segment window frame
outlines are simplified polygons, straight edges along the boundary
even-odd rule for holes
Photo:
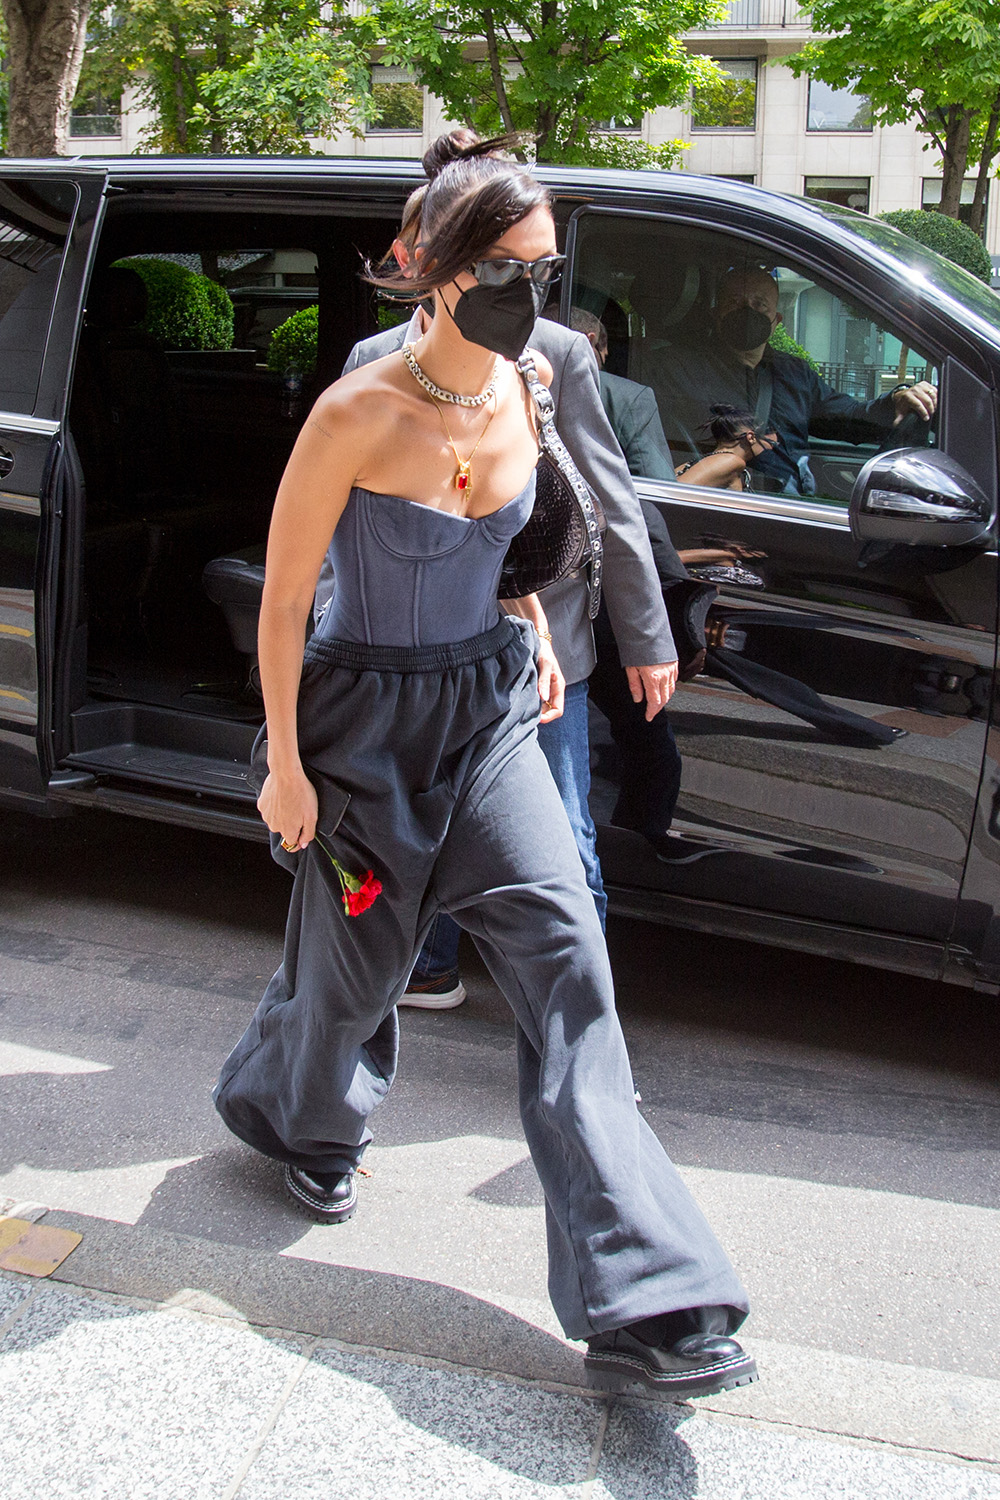
[[[675,212],[590,203],[578,206],[569,217],[566,234],[566,264],[561,284],[559,319],[567,327],[578,261],[580,224],[588,217],[625,219],[687,227],[697,232],[739,237],[784,265],[786,258],[809,272],[846,300],[859,301],[889,327],[908,321],[884,292],[870,288],[867,283],[852,285],[824,251],[823,241],[816,238],[808,248],[781,236],[781,226],[756,225],[752,230],[707,215],[699,216],[687,209]],[[760,492],[724,491],[634,475],[632,480],[640,494],[654,500],[696,503],[710,509],[728,509],[783,516],[794,521],[845,528],[849,526],[847,503],[822,504],[800,496],[781,496]],[[916,330],[922,351],[938,370],[938,449],[949,453],[982,483],[982,450],[994,451],[980,439],[973,449],[965,440],[960,411],[952,410],[949,394],[955,364],[983,383],[976,370],[935,337],[932,329]],[[711,205],[721,214],[725,205]],[[995,417],[993,439],[997,436]]]
[[[760,89],[762,72],[761,63],[765,60],[755,53],[753,56],[713,57],[709,59],[724,70],[727,64],[745,62],[754,63],[754,117],[751,125],[702,125],[697,122],[696,114],[697,100],[697,89],[692,91],[689,108],[691,134],[726,134],[755,135],[759,127],[760,105]]]
[[[364,136],[393,137],[421,135],[426,115],[426,89],[420,85],[416,74],[409,69],[381,64],[371,64],[370,81],[373,100],[375,87],[377,83],[390,84],[397,83],[414,85],[419,91],[421,96],[421,124],[412,126],[383,126],[376,122],[365,123]],[[409,74],[409,77],[388,78],[375,75],[388,73]]]
[[[806,115],[805,128],[807,134],[862,135],[872,135],[874,131],[874,122],[869,118],[869,125],[860,127],[849,125],[844,126],[828,125],[814,126],[809,123],[812,112],[811,99],[813,84],[823,82],[809,75],[806,93]],[[866,99],[871,109],[871,102],[868,96],[857,94],[852,90],[832,90],[836,93],[850,93],[859,100]],[[831,84],[822,86],[833,89]]]
[[[52,289],[51,297],[43,331],[40,319],[38,326],[41,337],[34,386],[30,396],[30,404],[20,406],[11,402],[18,394],[27,402],[27,392],[17,393],[5,388],[0,375],[0,409],[7,415],[28,418],[47,405],[45,388],[55,321],[60,307],[60,292],[66,273],[67,264],[73,247],[81,200],[81,186],[72,174],[51,173],[28,171],[0,171],[0,181],[7,183],[39,184],[49,187],[55,184],[71,189],[73,195]]]

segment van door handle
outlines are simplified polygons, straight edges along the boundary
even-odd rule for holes
[[[5,477],[10,474],[14,466],[15,459],[13,454],[5,448],[0,447],[0,477]]]

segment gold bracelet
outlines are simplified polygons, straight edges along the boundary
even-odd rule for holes
[[[551,644],[552,640],[552,634],[547,630],[542,630],[538,629],[536,632],[540,638],[547,641]]]

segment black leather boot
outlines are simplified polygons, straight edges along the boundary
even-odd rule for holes
[[[671,1344],[649,1345],[625,1328],[592,1336],[588,1343],[585,1365],[589,1384],[596,1389],[618,1394],[640,1386],[673,1400],[707,1395],[752,1383],[758,1378],[755,1362],[734,1339],[723,1335],[706,1333],[688,1333]]]
[[[354,1215],[357,1204],[357,1184],[355,1171],[349,1171],[338,1177],[332,1175],[319,1180],[301,1169],[286,1165],[284,1169],[284,1187],[297,1206],[319,1223],[342,1223]]]

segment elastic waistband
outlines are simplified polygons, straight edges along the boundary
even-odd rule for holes
[[[326,664],[356,670],[396,673],[418,673],[441,672],[479,662],[495,655],[515,638],[519,631],[510,616],[502,616],[498,623],[488,631],[459,642],[417,647],[403,647],[312,637],[305,647],[304,661],[321,661]]]

